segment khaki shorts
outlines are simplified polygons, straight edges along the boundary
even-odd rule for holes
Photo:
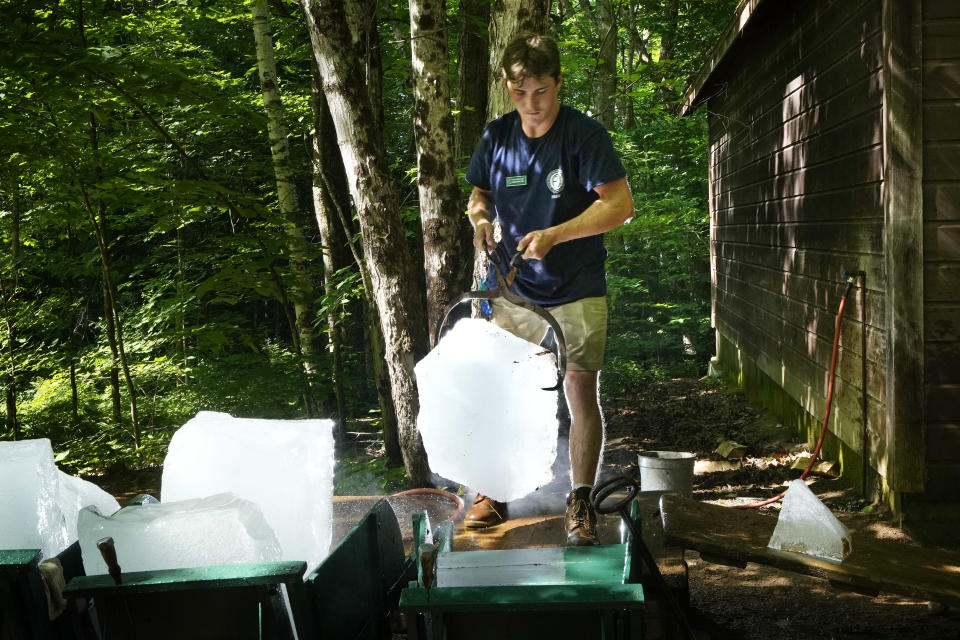
[[[567,350],[567,366],[568,370],[591,371],[600,371],[603,363],[606,338],[607,318],[606,297],[592,297],[545,309],[555,318],[563,332]],[[492,301],[492,321],[498,326],[520,337],[536,344],[541,344],[550,328],[545,320],[533,313],[498,297]]]

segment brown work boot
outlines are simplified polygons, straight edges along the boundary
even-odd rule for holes
[[[490,527],[503,523],[506,519],[506,504],[502,502],[498,502],[482,494],[477,494],[473,504],[466,514],[464,521],[464,527],[476,529]]]
[[[575,546],[593,545],[597,544],[597,517],[589,498],[591,487],[580,487],[570,492],[566,500],[567,508],[565,518],[565,526],[567,533],[567,544]]]

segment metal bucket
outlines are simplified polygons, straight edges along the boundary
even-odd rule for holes
[[[658,451],[644,451],[639,454],[638,459],[642,491],[672,491],[681,497],[690,498],[692,493],[693,472],[696,454],[688,452]]]

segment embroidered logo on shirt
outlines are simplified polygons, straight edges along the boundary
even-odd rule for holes
[[[556,169],[549,173],[546,178],[546,184],[549,189],[555,195],[552,197],[558,197],[564,186],[564,179],[562,169]]]
[[[506,181],[506,187],[521,186],[525,186],[527,183],[527,178],[524,174],[520,176],[507,176]]]

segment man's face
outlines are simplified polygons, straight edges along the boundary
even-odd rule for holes
[[[528,76],[517,82],[505,78],[504,83],[508,93],[520,117],[525,129],[551,124],[559,111],[559,91],[562,84],[562,76],[555,78],[551,76]],[[545,131],[539,132],[541,136]]]

